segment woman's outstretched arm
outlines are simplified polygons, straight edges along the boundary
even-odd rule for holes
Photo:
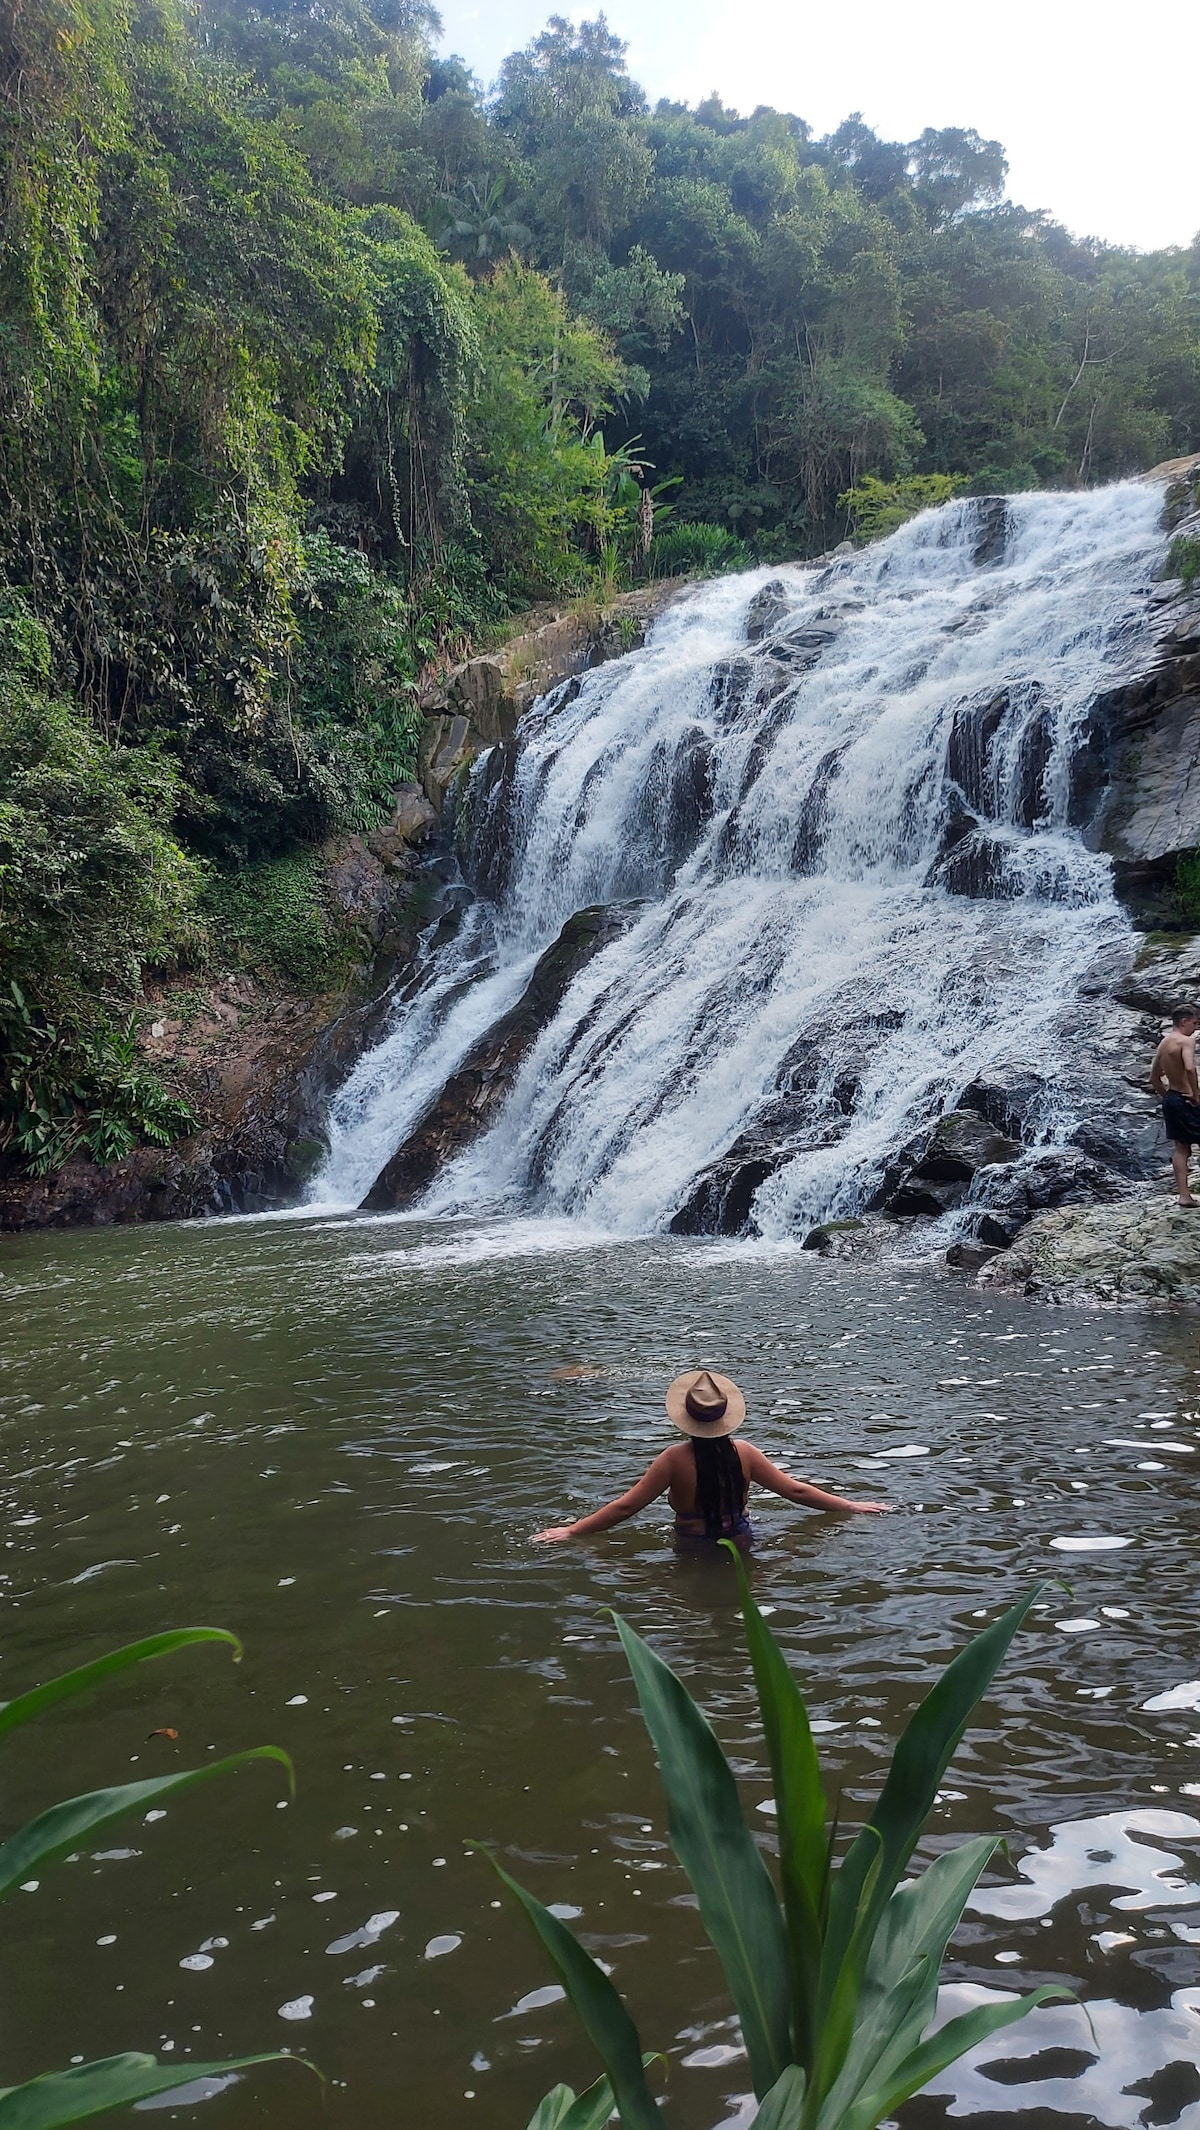
[[[747,1444],[750,1454],[748,1475],[751,1481],[792,1502],[819,1510],[847,1513],[887,1513],[889,1505],[872,1501],[864,1502],[847,1499],[791,1477],[778,1468],[757,1448]]]
[[[534,1543],[554,1543],[610,1528],[628,1519],[668,1489],[672,1475],[673,1447],[661,1452],[634,1486],[621,1496],[569,1525],[558,1527],[550,1527],[535,1534]]]

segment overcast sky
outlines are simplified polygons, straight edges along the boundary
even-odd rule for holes
[[[1118,8],[1109,0],[909,0],[816,0],[609,0],[605,11],[612,29],[630,42],[629,66],[649,94],[696,102],[716,88],[726,103],[747,112],[761,103],[795,111],[822,135],[855,109],[884,137],[910,139],[927,126],[969,125],[1006,145],[1010,166],[1009,195],[1030,207],[1044,207],[1076,233],[1147,248],[1189,243],[1200,227],[1200,0],[1145,0]],[[532,40],[554,11],[577,21],[600,10],[548,0],[438,0],[446,31],[442,51],[459,53],[487,83],[507,52]]]

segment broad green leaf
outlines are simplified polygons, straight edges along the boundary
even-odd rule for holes
[[[49,1681],[5,1703],[0,1703],[0,1736],[40,1715],[46,1710],[128,1668],[198,1643],[219,1642],[231,1646],[238,1661],[242,1654],[242,1644],[236,1636],[226,1631],[209,1628],[191,1628],[166,1632],[132,1643]]]
[[[920,1957],[885,1990],[864,2003],[859,2001],[851,2033],[839,2037],[838,2046],[820,2066],[827,2087],[817,2115],[818,2130],[824,2130],[841,2121],[848,2106],[864,2087],[880,2082],[873,2074],[883,2062],[901,2058],[917,2045],[936,2008],[937,1968],[925,1957]],[[838,2075],[829,2083],[827,2066],[837,2065]],[[843,1970],[844,1983],[853,1970],[849,1960]]]
[[[861,1980],[852,2034],[847,2037],[845,2059],[822,2107],[822,2120],[837,2121],[858,2093],[885,2080],[888,2071],[916,2047],[936,2012],[938,1974],[948,1941],[961,1918],[966,1901],[998,1845],[998,1837],[987,1836],[966,1843],[936,1859],[914,1884],[896,1889],[875,1925]],[[914,1994],[907,1984],[913,1975],[923,1974],[923,1987]],[[856,1962],[849,1960],[843,1966],[843,1979],[852,1976]]]
[[[940,1781],[976,1707],[987,1690],[1014,1637],[1043,1586],[1039,1585],[961,1650],[916,1711],[897,1744],[885,1784],[867,1824],[851,1846],[833,1881],[822,1973],[822,2000],[828,2004],[856,1927],[865,1878],[875,1859],[875,1845],[867,1836],[874,1829],[882,1846],[871,1906],[877,1913],[898,1882],[932,1807]]]
[[[86,1793],[53,1806],[0,1845],[0,1898],[44,1866],[73,1850],[117,1818],[171,1798],[196,1785],[255,1761],[271,1760],[285,1767],[291,1787],[293,1771],[289,1756],[278,1747],[266,1746],[245,1750],[196,1769]]]
[[[565,2084],[558,2085],[543,2099],[528,2126],[528,2130],[603,2130],[613,2112],[614,2102],[611,2084],[607,2076],[603,2076],[578,2096]],[[646,2064],[654,2060],[651,2055],[644,2058]]]
[[[558,2084],[542,2099],[526,2130],[560,2130],[576,2099],[573,2089],[565,2084]],[[611,2109],[611,2088],[610,2093],[610,2113]]]
[[[220,2062],[199,2064],[183,2060],[167,2066],[148,2054],[129,2052],[40,2076],[24,2084],[0,2092],[0,2130],[52,2130],[208,2077],[222,2077],[261,2064],[280,2061],[303,2064],[304,2060],[279,2051]]]
[[[661,2118],[645,2079],[644,2060],[637,2030],[611,1981],[569,1930],[500,1866],[494,1856],[483,1850],[499,1877],[521,1906],[550,1959],[608,2074],[624,2130],[661,2130]]]
[[[614,1616],[639,1695],[643,1716],[655,1747],[669,1804],[669,1830],[674,1848],[697,1896],[704,1925],[721,1961],[746,2042],[755,2092],[762,2099],[792,2060],[787,1940],[778,1899],[768,1869],[746,1826],[733,1774],[709,1724],[677,1676],[618,1615]]]
[[[564,2116],[574,2102],[576,2097],[572,2088],[561,2082],[543,2097],[527,2127],[527,2130],[559,2130]]]
[[[863,1830],[876,1845],[876,1853],[859,1890],[858,1906],[847,1952],[836,1974],[827,2000],[819,2003],[815,2034],[815,2060],[809,2082],[809,2119],[819,2109],[845,2065],[856,2024],[861,2016],[860,1993],[875,1928],[872,1906],[879,1859],[879,1838],[873,1828]],[[825,1975],[823,1966],[821,1983],[824,1990]]]
[[[857,2100],[831,2124],[822,2119],[821,2130],[871,2130],[951,2064],[994,2033],[1018,2022],[1042,2003],[1072,1999],[1074,1993],[1062,1985],[1045,1985],[1022,1997],[996,2004],[977,2007],[948,2022],[896,2067],[885,2086],[878,2086]]]
[[[826,1828],[826,1799],[806,1706],[785,1658],[757,1608],[738,1548],[725,1540],[736,1566],[743,1619],[772,1771],[791,1974],[793,2045],[797,2061],[811,2071],[820,1969],[821,1911],[829,1868],[829,1840]]]
[[[806,2089],[805,2072],[797,2065],[790,2065],[764,2097],[752,2120],[751,2130],[798,2130],[801,2123]]]

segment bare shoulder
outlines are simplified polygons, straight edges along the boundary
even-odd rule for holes
[[[770,1462],[756,1445],[745,1439],[739,1438],[736,1445],[739,1457],[745,1472],[751,1476],[756,1469],[774,1469]]]

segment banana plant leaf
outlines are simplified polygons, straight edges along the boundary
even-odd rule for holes
[[[756,2096],[763,2098],[792,2061],[790,2024],[791,1996],[787,1939],[779,1901],[767,1866],[745,1823],[735,1778],[708,1722],[676,1675],[619,1616],[615,1617],[667,1792],[671,1842],[698,1898],[702,1920],[721,1961],[742,2028]]]
[[[830,1868],[830,1845],[825,1792],[806,1705],[786,1659],[757,1608],[739,1550],[726,1540],[738,1577],[741,1608],[772,1772],[791,1978],[792,2041],[797,2062],[810,2072],[813,2061],[823,1918]]]
[[[822,1964],[820,2017],[831,2000],[858,1926],[868,1872],[875,1874],[865,1913],[876,1917],[899,1881],[935,1800],[937,1788],[971,1718],[1042,1587],[1038,1586],[973,1639],[954,1659],[914,1714],[898,1743],[880,1797],[833,1880]]]
[[[565,2084],[558,2085],[543,2099],[528,2126],[528,2130],[603,2130],[614,2110],[614,2097],[611,2083],[607,2076],[603,2076],[578,2096]],[[645,2067],[655,2060],[651,2054],[642,2058]]]
[[[532,1924],[605,2068],[624,2130],[661,2130],[662,2119],[645,2078],[645,2065],[654,2059],[643,2055],[637,2030],[612,1982],[565,1925],[513,1879],[486,1849],[482,1851]]]
[[[995,2033],[1019,2021],[1043,2003],[1072,1999],[1073,1993],[1063,1985],[1044,1985],[1025,1995],[999,2004],[976,2007],[950,2021],[920,2045],[890,2073],[887,2082],[863,2094],[857,2102],[835,2118],[823,2110],[818,2120],[820,2130],[876,2130],[876,2126],[950,2065]]]
[[[203,1627],[170,1631],[144,1638],[64,1674],[0,1705],[0,1736],[33,1719],[59,1703],[86,1690],[131,1667],[196,1644],[215,1642],[231,1646],[236,1662],[242,1658],[242,1645],[238,1637],[224,1630]]]
[[[265,2063],[281,2061],[305,2065],[305,2060],[279,2051],[216,2063],[198,2064],[183,2060],[167,2066],[148,2054],[129,2052],[43,2075],[14,2088],[0,2090],[0,2130],[52,2130],[208,2077],[220,2077]]]
[[[197,1785],[255,1761],[273,1761],[285,1767],[291,1788],[295,1788],[291,1758],[280,1747],[264,1746],[248,1749],[196,1769],[87,1793],[52,1806],[0,1845],[0,1899],[40,1869],[68,1853],[114,1821],[134,1811],[174,1797]]]
[[[752,2120],[751,2130],[799,2130],[802,2123],[807,2082],[804,2071],[798,2065],[790,2065],[763,2099]]]

